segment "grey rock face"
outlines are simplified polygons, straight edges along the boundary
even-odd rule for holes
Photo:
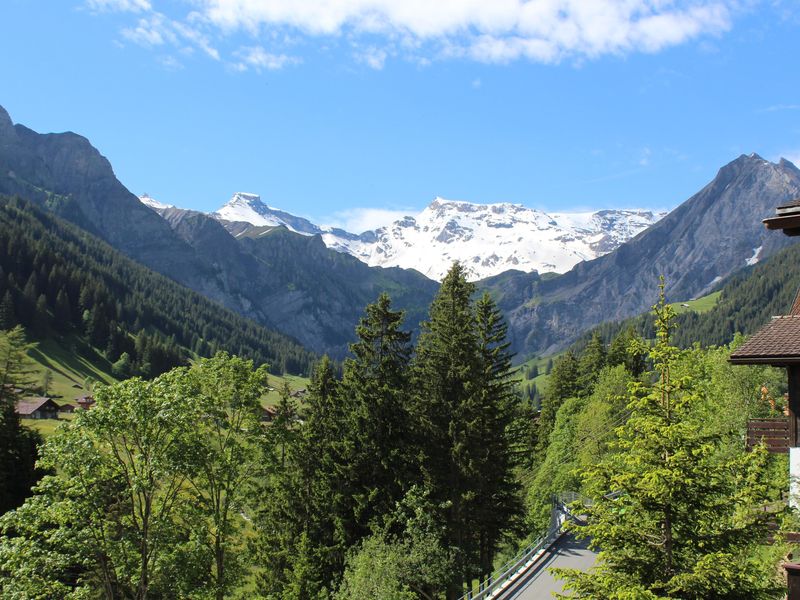
[[[508,273],[483,281],[482,285],[496,292],[509,321],[514,348],[527,353],[554,350],[565,347],[587,329],[604,321],[621,319],[646,311],[656,302],[659,276],[665,275],[668,300],[677,301],[706,295],[719,282],[756,258],[763,259],[794,241],[790,238],[767,231],[760,220],[773,214],[776,206],[800,196],[800,170],[786,160],[775,165],[754,154],[743,155],[720,169],[714,180],[656,224],[607,255],[578,265],[567,273],[544,281],[535,274]]]

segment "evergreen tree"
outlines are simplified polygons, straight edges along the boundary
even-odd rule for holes
[[[632,375],[637,376],[644,372],[646,365],[646,352],[644,342],[636,333],[633,327],[629,326],[614,337],[610,345],[608,353],[608,364],[612,366],[623,364]]]
[[[16,411],[16,403],[34,386],[32,361],[28,358],[28,351],[34,346],[26,342],[24,332],[20,325],[8,331],[0,332],[0,514],[21,504],[30,493],[31,488],[42,475],[35,465],[41,440],[39,434],[23,426]]]
[[[596,382],[600,372],[607,362],[607,353],[603,339],[599,332],[595,331],[592,336],[587,346],[581,355],[578,367],[578,374],[579,385],[583,394],[587,394],[591,393],[593,385]]]
[[[258,577],[258,589],[263,595],[302,600],[316,598],[328,585],[334,585],[344,568],[346,531],[352,528],[352,514],[347,514],[348,494],[340,474],[340,436],[342,424],[338,385],[328,357],[324,357],[313,374],[306,399],[307,405],[301,414],[302,423],[297,421],[296,412],[286,387],[282,392],[276,416],[269,428],[270,443],[266,447],[270,457],[264,461],[275,465],[260,495],[263,499],[254,522],[258,535],[252,544],[258,561],[263,568]]]
[[[112,364],[112,374],[118,379],[122,380],[130,376],[131,370],[131,362],[129,354],[127,352],[123,352],[117,361]]]
[[[554,427],[557,413],[564,401],[568,398],[577,396],[580,390],[579,381],[580,373],[578,360],[572,350],[568,350],[565,354],[561,356],[554,362],[552,371],[549,378],[546,391],[543,395],[537,429],[537,454],[543,455],[550,434]]]
[[[489,294],[485,292],[475,305],[475,317],[479,362],[479,377],[477,381],[475,415],[478,419],[471,434],[481,440],[482,452],[474,452],[471,458],[472,468],[477,472],[474,482],[477,487],[472,526],[478,539],[480,576],[488,576],[493,571],[495,555],[503,535],[522,511],[519,495],[519,486],[513,474],[516,459],[515,448],[523,441],[515,439],[518,428],[513,427],[518,412],[517,381],[512,376],[510,343],[506,341],[507,325]]]
[[[17,324],[15,314],[13,300],[11,296],[10,290],[6,290],[0,303],[0,331],[11,329]]]
[[[391,310],[391,299],[384,292],[374,304],[369,305],[356,330],[358,341],[349,346],[354,358],[345,362],[340,396],[344,412],[345,428],[342,441],[343,463],[352,497],[356,527],[349,535],[351,544],[368,533],[367,526],[388,513],[403,496],[413,473],[408,445],[410,436],[407,403],[411,333],[401,330],[403,313]]]
[[[586,509],[589,524],[578,535],[590,537],[600,551],[599,565],[588,572],[564,571],[573,598],[620,600],[624,598],[679,598],[683,600],[774,598],[777,591],[773,566],[757,561],[755,549],[764,541],[770,516],[762,508],[769,500],[768,455],[763,448],[735,454],[720,452],[725,443],[719,431],[703,427],[702,411],[704,387],[688,377],[674,378],[672,371],[681,352],[670,344],[674,316],[671,307],[664,302],[663,278],[659,302],[655,307],[658,342],[651,353],[659,379],[652,385],[638,384],[628,407],[632,413],[613,444],[616,453],[584,473],[595,503]]]
[[[413,369],[413,398],[412,409],[424,483],[433,502],[447,506],[443,513],[444,546],[453,550],[455,558],[454,570],[447,584],[447,598],[459,597],[465,584],[481,574],[507,522],[508,499],[500,492],[500,522],[482,525],[479,520],[485,516],[486,503],[498,500],[483,494],[484,477],[492,458],[487,452],[487,446],[497,445],[500,475],[486,482],[488,495],[491,486],[504,491],[507,473],[504,455],[507,441],[504,436],[508,417],[506,405],[512,385],[506,379],[507,353],[504,338],[504,328],[491,301],[485,298],[477,310],[470,300],[476,287],[467,281],[464,268],[455,262],[444,279],[430,310],[430,319],[423,325]]]

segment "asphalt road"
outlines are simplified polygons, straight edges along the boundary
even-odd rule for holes
[[[563,582],[555,578],[548,570],[554,567],[587,570],[594,565],[596,558],[596,553],[588,549],[588,540],[577,540],[570,534],[561,537],[547,551],[515,584],[498,596],[496,600],[547,600],[553,597],[553,593],[563,591]]]

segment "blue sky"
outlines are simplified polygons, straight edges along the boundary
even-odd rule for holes
[[[86,136],[110,160],[118,177],[136,194],[146,192],[161,201],[207,211],[222,205],[235,191],[258,192],[267,203],[316,220],[360,229],[396,212],[415,213],[436,196],[480,202],[513,202],[552,211],[612,207],[674,208],[712,178],[719,167],[743,153],[756,152],[773,161],[782,156],[800,162],[800,8],[787,0],[164,0],[3,0],[0,4],[0,102],[16,121],[42,132],[73,130]]]

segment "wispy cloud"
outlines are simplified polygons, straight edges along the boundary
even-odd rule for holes
[[[731,28],[737,0],[441,0],[192,0],[193,11],[184,17],[168,20],[174,33],[216,58],[208,36],[221,39],[240,33],[250,37],[256,47],[282,31],[306,38],[326,38],[351,43],[354,59],[374,69],[382,69],[388,57],[398,56],[421,64],[451,58],[468,59],[485,63],[505,63],[521,59],[551,64],[570,59],[577,62],[610,54],[621,55],[638,52],[652,53],[693,40],[720,35]],[[159,13],[156,5],[170,5],[166,0],[85,0],[93,11],[112,10],[145,14],[145,24]],[[127,30],[126,38],[152,45],[163,32],[150,30],[141,23]]]
[[[766,113],[770,112],[789,111],[800,110],[800,104],[777,104],[759,110],[758,112]]]
[[[86,6],[91,10],[97,12],[143,12],[150,11],[152,7],[149,0],[86,0]]]
[[[390,224],[406,216],[416,214],[418,210],[408,209],[400,210],[376,208],[357,208],[338,212],[326,219],[328,225],[341,228],[351,232],[358,233],[379,228]]]
[[[233,65],[237,70],[244,71],[252,68],[259,72],[263,70],[278,70],[289,64],[296,64],[300,62],[300,58],[284,55],[286,54],[274,54],[269,52],[260,46],[248,47],[242,48],[235,54],[240,60]]]
[[[362,51],[356,53],[356,59],[360,62],[376,70],[380,70],[384,67],[388,54],[385,49],[372,46]]]

